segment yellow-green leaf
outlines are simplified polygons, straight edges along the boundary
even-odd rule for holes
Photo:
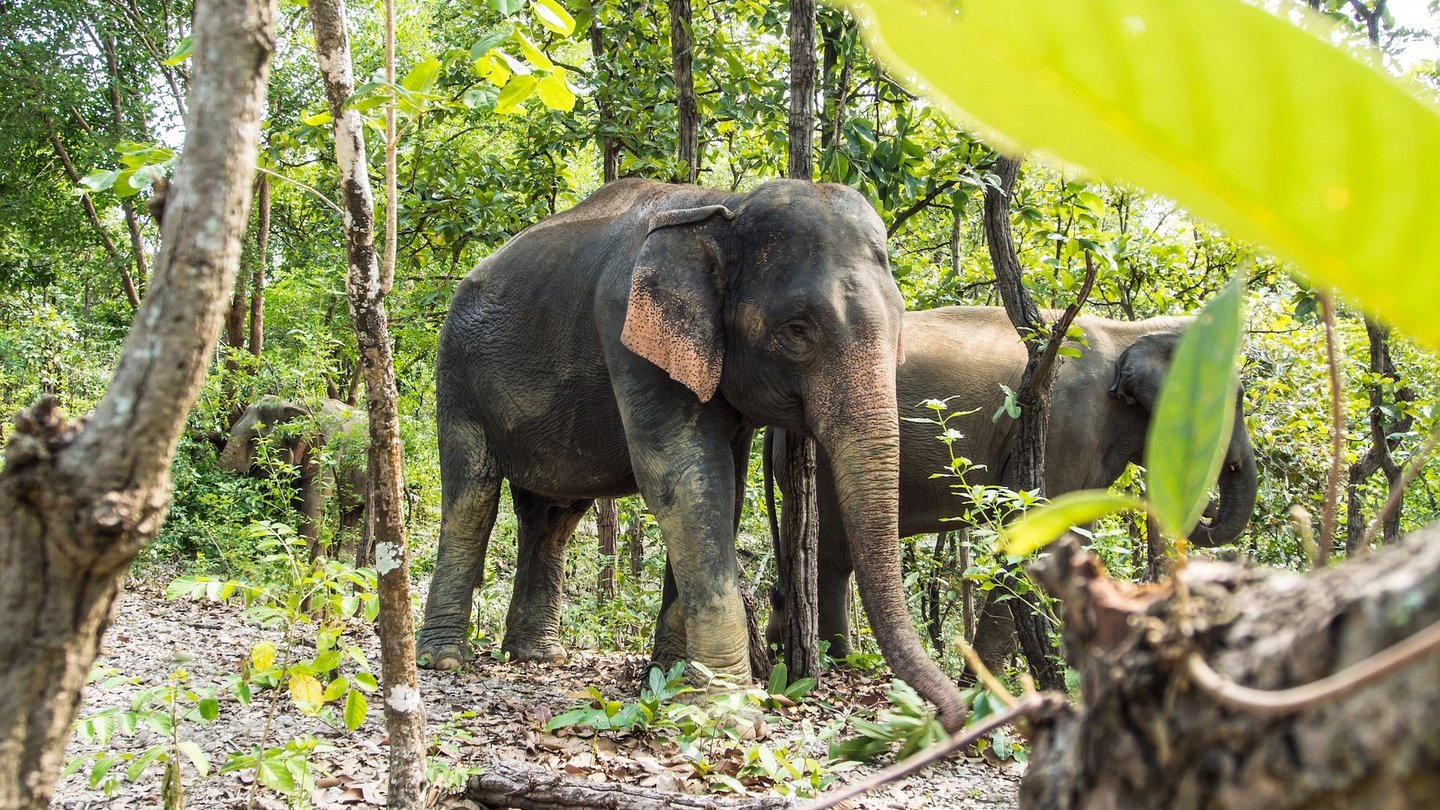
[[[332,120],[331,112],[326,111],[309,115],[301,115],[300,122],[308,126],[317,127],[330,123]]]
[[[289,691],[297,703],[317,706],[323,702],[324,689],[314,676],[301,673],[291,676],[289,683]]]
[[[259,672],[269,669],[274,664],[276,656],[276,649],[272,642],[266,641],[261,641],[253,647],[250,653],[250,663],[252,671]]]
[[[572,110],[576,102],[576,95],[569,89],[563,70],[558,70],[539,80],[536,86],[536,91],[541,100],[547,107],[568,112]]]
[[[348,681],[343,675],[336,678],[326,686],[323,697],[323,702],[330,702],[339,698],[344,695],[349,687]]]
[[[544,26],[564,36],[568,37],[572,35],[575,29],[575,19],[555,0],[532,0],[531,7],[532,12]]]
[[[363,693],[356,688],[348,692],[343,715],[344,722],[347,728],[352,731],[356,729],[364,722],[368,709],[368,703]]]
[[[1148,473],[1147,494],[1156,518],[1170,537],[1182,537],[1192,529],[1208,501],[1208,489],[1218,476],[1233,426],[1239,379],[1235,367],[1243,323],[1244,276],[1242,272],[1208,303],[1176,347],[1149,428],[1145,458]]]
[[[505,84],[497,101],[496,112],[501,113],[514,113],[520,111],[520,105],[534,92],[537,81],[533,75],[517,75]]]
[[[412,92],[427,92],[432,88],[437,78],[442,65],[440,59],[428,58],[414,66],[400,82],[401,87]]]
[[[545,53],[537,46],[522,32],[518,30],[513,33],[513,40],[518,44],[525,59],[535,68],[546,71],[553,70],[555,66]]]
[[[1133,498],[1113,494],[1100,490],[1083,490],[1063,494],[1048,502],[1028,510],[1024,516],[1002,529],[1001,550],[1010,555],[1022,556],[1053,541],[1074,526],[1088,523],[1111,513],[1130,509],[1144,510],[1143,504]]]
[[[1104,178],[1137,184],[1174,199],[1237,236],[1263,244],[1319,284],[1339,287],[1360,304],[1433,348],[1440,348],[1440,319],[1432,314],[1440,289],[1440,230],[1432,221],[1440,196],[1440,112],[1391,78],[1289,20],[1297,18],[1324,33],[1323,21],[1291,4],[1283,4],[1285,19],[1242,0],[964,0],[840,0],[853,11],[868,42],[896,77],[908,82],[951,115],[1021,146],[1077,164]]]

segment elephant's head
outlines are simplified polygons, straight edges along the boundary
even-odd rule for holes
[[[1253,512],[1257,496],[1257,472],[1254,451],[1245,425],[1243,411],[1243,390],[1237,396],[1234,411],[1235,421],[1218,481],[1219,501],[1207,508],[1204,519],[1189,533],[1188,538],[1194,545],[1208,548],[1230,543],[1238,539]],[[1138,403],[1149,411],[1153,411],[1174,351],[1181,337],[1179,332],[1168,331],[1148,334],[1140,338],[1123,352],[1119,358],[1110,394],[1129,403]]]
[[[894,370],[903,360],[900,331],[903,302],[888,265],[885,227],[864,197],[848,187],[778,180],[755,190],[732,208],[714,205],[655,215],[634,269],[623,336],[625,345],[692,389],[703,402],[718,396],[752,424],[773,425],[814,437],[831,461],[861,593],[878,644],[895,673],[938,706],[942,721],[952,728],[963,722],[965,708],[957,690],[925,653],[910,620],[902,584],[898,546],[898,427]]]
[[[275,446],[281,461],[292,466],[300,466],[310,448],[307,437],[282,431],[280,437],[275,435],[277,426],[310,416],[311,411],[302,405],[272,396],[264,396],[247,408],[231,429],[230,436],[220,455],[219,467],[242,475],[261,472],[256,469],[256,457],[260,439],[275,436]]]

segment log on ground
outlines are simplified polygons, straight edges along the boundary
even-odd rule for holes
[[[517,808],[521,810],[655,810],[659,808],[674,808],[678,810],[767,810],[790,807],[790,800],[777,797],[749,798],[727,798],[679,793],[612,782],[598,783],[572,777],[541,767],[511,760],[501,760],[487,767],[486,772],[470,778],[463,793],[464,797],[491,808]]]
[[[1266,716],[1221,704],[1187,676],[1187,657],[1196,652],[1221,676],[1245,686],[1273,690],[1309,684],[1365,659],[1440,621],[1440,526],[1429,526],[1395,546],[1310,575],[1193,559],[1180,576],[1188,593],[1178,595],[1172,584],[1137,585],[1113,580],[1070,538],[1034,567],[1043,586],[1062,601],[1067,657],[1080,672],[1079,706],[1036,729],[1030,768],[1021,790],[1021,807],[1061,810],[1243,808],[1398,808],[1435,806],[1440,789],[1440,656],[1434,652],[1344,695],[1290,714]]]

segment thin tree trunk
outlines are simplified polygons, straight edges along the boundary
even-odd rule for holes
[[[643,566],[644,544],[644,513],[638,505],[633,512],[629,536],[629,563],[632,580],[639,579]]]
[[[257,261],[251,283],[251,290],[249,320],[249,352],[256,357],[261,357],[263,350],[264,293],[269,256],[268,250],[270,230],[271,200],[269,176],[261,174],[259,178],[258,200],[259,222],[257,228]]]
[[[0,808],[48,808],[89,672],[130,562],[159,529],[170,506],[170,464],[215,343],[236,266],[248,208],[270,55],[274,47],[275,5],[261,0],[197,0],[194,11],[195,75],[185,149],[177,171],[154,282],[128,338],[108,391],[85,424],[68,422],[51,399],[23,413],[7,451],[0,484],[0,620]]]
[[[590,35],[590,42],[594,71],[598,79],[594,93],[597,113],[598,146],[601,154],[603,182],[608,183],[618,179],[619,153],[619,143],[612,133],[615,123],[611,98],[613,91],[613,69],[605,48],[604,31],[599,23],[600,5],[598,1],[591,4],[592,17]]]
[[[118,141],[128,138],[122,107],[122,96],[120,86],[120,70],[113,36],[97,36],[103,47],[109,76],[109,84],[107,96],[111,111],[112,137]],[[142,290],[150,274],[138,216],[131,198],[121,199],[121,206],[127,227],[135,270],[134,279],[138,290]]]
[[[309,7],[316,40],[317,57],[330,106],[343,201],[347,263],[347,292],[363,370],[369,418],[371,479],[368,509],[373,516],[373,533],[380,606],[377,628],[381,642],[381,666],[386,724],[390,745],[388,807],[417,808],[424,806],[426,741],[424,707],[417,686],[413,626],[409,590],[409,552],[404,534],[403,457],[398,427],[397,396],[384,296],[385,289],[374,241],[374,210],[366,163],[362,121],[357,111],[343,107],[354,88],[344,0],[311,0]]]
[[[1365,454],[1350,467],[1348,473],[1346,543],[1347,553],[1353,555],[1361,551],[1360,544],[1366,529],[1363,507],[1363,485],[1377,472],[1382,472],[1387,483],[1387,491],[1392,490],[1399,484],[1402,473],[1392,454],[1399,442],[1391,436],[1408,432],[1413,428],[1414,417],[1405,410],[1414,400],[1414,393],[1408,386],[1400,384],[1400,376],[1391,358],[1388,346],[1388,330],[1366,318],[1366,326],[1370,352],[1369,364],[1372,380],[1367,386],[1369,401],[1368,417],[1370,445]],[[1403,502],[1402,498],[1383,521],[1383,541],[1392,544],[1398,539]],[[1393,404],[1404,414],[1391,424],[1385,414],[1385,379],[1395,380]]]
[[[596,499],[594,507],[596,518],[597,535],[601,564],[597,585],[597,605],[603,607],[615,598],[616,590],[616,566],[619,525],[618,505],[615,500],[610,498]]]
[[[103,247],[116,269],[126,298],[132,309],[138,309],[140,305],[140,297],[126,261],[101,221],[90,195],[86,192],[78,195],[83,208]],[[79,186],[81,177],[52,123],[46,118],[49,140],[72,185]]]
[[[677,160],[682,172],[678,178],[680,182],[697,183],[700,168],[698,135],[699,115],[692,68],[693,58],[691,31],[692,15],[690,0],[668,0],[674,84],[676,89],[678,143],[677,148]]]
[[[786,608],[786,622],[783,641],[788,671],[791,678],[820,677],[818,641],[818,514],[815,476],[816,452],[814,440],[787,431],[784,447],[787,462],[778,483],[783,497],[780,558],[778,564]],[[813,178],[814,93],[816,69],[815,44],[815,6],[813,0],[791,0],[788,26],[790,70],[787,178],[809,181]]]
[[[791,0],[788,28],[790,61],[787,177],[793,179],[812,180],[814,175],[813,136],[816,122],[815,99],[816,74],[815,39],[816,11],[814,0]]]
[[[1023,284],[1023,271],[1014,247],[1009,222],[1010,198],[1018,176],[1020,160],[1001,155],[995,166],[1000,185],[986,189],[984,201],[984,228],[998,288],[1011,323],[1025,344],[1028,359],[1015,397],[1021,413],[1017,421],[1014,453],[1005,485],[1017,491],[1029,491],[1044,497],[1045,443],[1049,420],[1050,386],[1058,350],[1071,321],[1081,308],[1094,280],[1095,270],[1087,259],[1087,276],[1076,301],[1055,325],[1048,324]],[[1047,617],[1022,599],[1011,599],[1010,603],[1020,644],[1038,684],[1043,688],[1064,690],[1063,673],[1055,661],[1058,652],[1049,641],[1053,628]],[[1000,583],[1016,593],[1021,590],[1016,572],[1008,568],[1002,571]]]

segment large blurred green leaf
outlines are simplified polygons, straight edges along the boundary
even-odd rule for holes
[[[1082,490],[1063,494],[1048,502],[1030,509],[1021,517],[1003,529],[1001,547],[1005,554],[1019,556],[1027,554],[1053,541],[1074,526],[1089,523],[1107,515],[1124,510],[1144,510],[1144,504],[1131,497],[1111,494],[1102,490]]]
[[[1148,474],[1147,491],[1153,514],[1170,537],[1182,537],[1191,530],[1207,503],[1209,487],[1217,478],[1234,423],[1238,378],[1235,368],[1243,322],[1243,274],[1234,279],[1208,303],[1176,347],[1149,429],[1145,457]]]
[[[1440,113],[1392,79],[1289,21],[1240,0],[963,0],[839,0],[854,12],[869,43],[895,75],[963,121],[995,132],[1023,147],[1054,155],[1108,179],[1132,182],[1173,198],[1236,235],[1263,244],[1322,285],[1336,285],[1366,308],[1434,348],[1440,348],[1440,321],[1431,310],[1440,293],[1440,232],[1432,221],[1440,193]],[[1322,21],[1287,3],[1284,15],[1318,28]]]

